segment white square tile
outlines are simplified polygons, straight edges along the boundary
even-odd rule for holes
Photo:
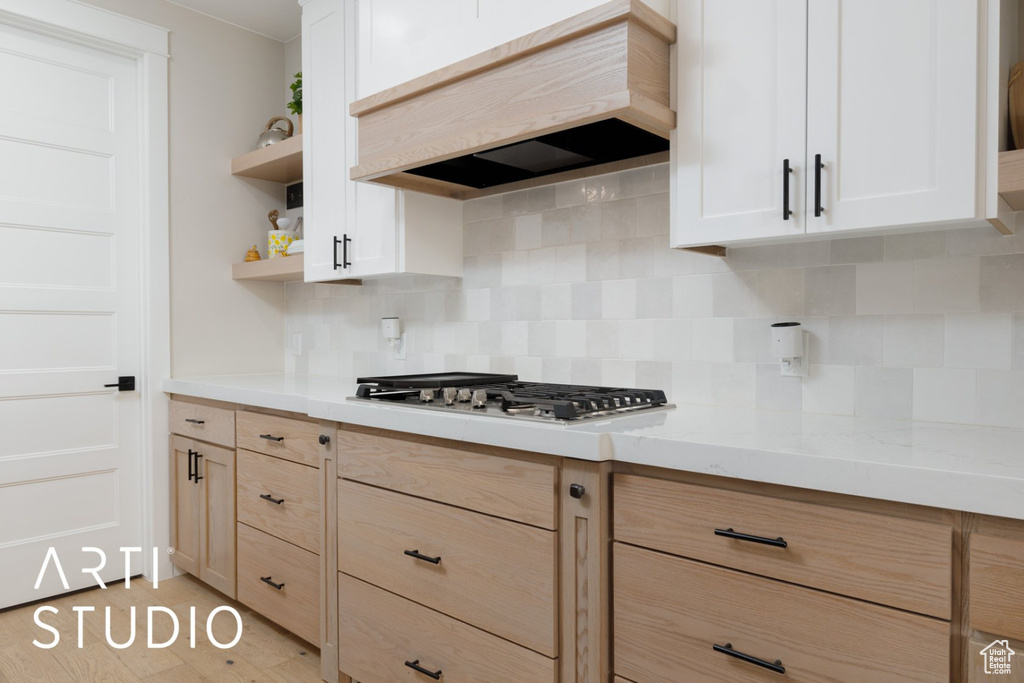
[[[712,377],[713,363],[697,361],[678,361],[672,363],[672,400],[679,403],[690,404],[711,405],[714,401],[714,387]]]
[[[802,383],[800,377],[786,377],[781,375],[780,368],[778,364],[756,365],[756,408],[765,410],[786,411],[800,411],[802,407]]]
[[[849,366],[831,365],[811,365],[808,377],[803,379],[802,388],[802,407],[805,412],[838,415],[853,415],[855,410],[855,369]]]
[[[613,280],[602,282],[602,318],[608,319],[636,318],[636,280]]]
[[[1012,331],[1012,318],[1011,314],[995,313],[946,315],[946,352],[945,363],[946,367],[961,368],[1009,369],[1011,365]]]
[[[516,288],[515,313],[516,320],[541,320],[541,290],[540,286],[530,286]]]
[[[587,331],[587,322],[583,320],[556,321],[556,354],[563,358],[586,357]]]
[[[561,207],[571,207],[586,203],[587,199],[585,180],[577,180],[555,184],[556,206]]]
[[[592,204],[585,204],[581,206],[574,206],[571,211],[570,218],[570,230],[572,243],[587,243],[601,240],[601,218],[602,214],[600,205]]]
[[[528,256],[529,277],[531,284],[542,284],[555,282],[559,280],[557,267],[558,261],[556,247],[547,247],[527,252]]]
[[[683,318],[679,319],[653,320],[653,353],[655,358],[670,361],[688,360],[692,359],[692,320]]]
[[[885,235],[885,260],[890,261],[901,261],[925,259],[941,259],[946,257],[946,231],[927,232]]]
[[[868,417],[906,420],[912,418],[913,390],[913,369],[906,368],[857,367],[855,371],[855,414],[860,417]]]
[[[554,356],[556,353],[556,323],[553,321],[530,321],[528,329],[528,354],[532,356]]]
[[[571,363],[563,358],[547,357],[542,359],[542,366],[541,381],[551,383],[567,384],[571,382]]]
[[[804,314],[804,270],[796,268],[787,268],[761,271],[757,272],[757,314],[764,316],[791,316]]]
[[[541,357],[527,356],[519,356],[515,358],[515,374],[526,381],[533,381],[531,378],[541,377],[543,373],[543,360]]]
[[[636,314],[638,318],[671,318],[673,311],[673,284],[671,278],[650,278],[636,281]]]
[[[668,235],[670,227],[669,214],[669,193],[660,193],[638,198],[637,203],[637,236]]]
[[[865,263],[856,265],[857,314],[893,314],[914,312],[914,267],[912,262],[885,262],[883,263]]]
[[[668,398],[672,395],[672,364],[668,362],[640,361],[636,363],[636,388],[664,391]]]
[[[978,384],[978,422],[985,425],[1016,428],[1024,428],[1024,371],[977,370]]]
[[[586,355],[591,358],[607,359],[619,357],[619,333],[617,321],[589,320],[587,324],[587,350]]]
[[[713,401],[718,405],[742,408],[754,408],[756,399],[756,365],[751,363],[714,363],[712,369]]]
[[[586,279],[590,281],[601,281],[619,278],[620,268],[620,243],[616,241],[599,241],[586,244]]]
[[[977,311],[980,307],[980,267],[978,258],[914,261],[915,272],[914,299],[916,313],[951,313]]]
[[[830,318],[829,345],[829,365],[881,365],[883,361],[884,316],[838,316]]]
[[[914,392],[913,419],[922,421],[972,424],[976,422],[977,412],[977,373],[973,370],[942,368],[915,368],[914,373]]]
[[[543,246],[560,246],[569,244],[571,240],[570,219],[571,213],[570,209],[564,208],[546,212],[542,214],[542,238]]]
[[[758,310],[757,289],[757,274],[753,272],[730,272],[711,275],[712,281],[712,309],[714,317],[747,317],[756,315]]]
[[[636,362],[631,360],[611,359],[606,359],[602,361],[602,369],[603,381],[607,386],[623,388],[636,387]]]
[[[602,206],[602,239],[628,239],[636,236],[637,228],[637,199],[623,199],[623,200],[608,202]]]
[[[582,282],[587,280],[587,268],[586,245],[571,245],[556,247],[556,256],[554,282]]]
[[[484,321],[490,319],[490,311],[491,297],[489,289],[470,289],[465,291],[465,319],[469,321]]]
[[[541,291],[541,317],[545,320],[567,320],[572,318],[572,285],[567,283],[543,285]]]
[[[598,319],[602,317],[602,298],[603,284],[600,282],[572,283],[572,319],[577,320]]]
[[[602,363],[600,359],[583,358],[573,358],[571,361],[571,382],[575,384],[588,385],[603,385]]]
[[[517,216],[514,223],[515,229],[515,247],[518,251],[541,248],[542,244],[542,214],[528,214],[530,215]]]
[[[712,275],[681,275],[673,278],[673,317],[698,318],[712,316]]]
[[[529,252],[525,251],[515,251],[502,253],[501,283],[503,287],[512,287],[522,285],[530,284],[530,277],[528,256]]]
[[[882,261],[884,257],[884,236],[870,236],[854,238],[838,239],[830,241],[830,263],[835,264],[852,264]]]
[[[619,358],[639,360],[654,360],[654,320],[624,320],[618,321],[619,346]]]
[[[809,315],[848,315],[856,312],[856,273],[854,265],[833,265],[835,266],[811,267],[806,269],[804,274],[805,300],[805,312]]]
[[[893,315],[884,317],[883,365],[895,367],[942,367],[945,363],[945,317],[941,315]]]
[[[733,362],[733,319],[721,318],[704,318],[692,320],[692,356],[695,361]]]
[[[528,352],[528,337],[529,323],[524,321],[509,321],[502,323],[502,337],[501,354],[509,356],[525,356]]]

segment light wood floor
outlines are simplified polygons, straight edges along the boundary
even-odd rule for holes
[[[60,609],[59,614],[43,614],[43,621],[56,627],[61,635],[60,644],[49,650],[36,648],[31,641],[52,642],[52,634],[38,627],[32,619],[38,604],[0,612],[0,683],[30,683],[96,682],[131,683],[142,681],[167,683],[234,682],[313,683],[321,680],[319,653],[314,647],[188,575],[160,581],[158,590],[141,578],[132,580],[130,590],[120,583],[105,590],[95,589],[42,602]],[[218,650],[206,639],[206,616],[219,605],[231,605],[241,613],[244,632],[239,643],[230,650]],[[177,614],[181,630],[175,643],[165,649],[147,649],[147,608],[150,604],[171,608]],[[136,637],[134,645],[122,650],[110,648],[105,637],[105,606],[111,606],[111,640],[121,644],[129,639],[131,606],[136,606]],[[230,642],[235,632],[234,618],[221,612],[214,621],[214,636],[220,643]],[[166,641],[174,631],[168,615],[154,613],[153,640],[157,643]],[[84,648],[78,649],[77,614],[70,609],[76,605],[94,606],[96,611],[84,613]],[[196,606],[196,649],[189,647],[189,607]]]

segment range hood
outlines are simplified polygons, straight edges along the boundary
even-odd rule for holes
[[[667,161],[670,133],[675,127],[675,114],[670,106],[670,47],[675,41],[676,29],[669,20],[637,0],[615,0],[460,62],[353,103],[349,113],[358,119],[358,158],[350,178],[443,196],[465,199]]]

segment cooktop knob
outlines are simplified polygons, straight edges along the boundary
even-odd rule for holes
[[[420,394],[420,401],[424,403],[429,403],[433,402],[435,397],[433,389],[421,389]]]
[[[472,408],[477,409],[482,409],[486,408],[487,398],[487,390],[479,389],[473,392],[472,397]]]
[[[443,388],[442,392],[445,405],[453,405],[455,402],[457,394],[457,389],[453,387],[447,387]]]
[[[467,388],[462,388],[458,390],[457,397],[458,402],[463,403],[467,403],[471,401],[472,397],[472,391]]]

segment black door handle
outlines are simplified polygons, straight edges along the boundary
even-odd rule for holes
[[[280,505],[284,503],[284,499],[277,499],[273,498],[270,494],[260,494],[259,498],[275,504]]]
[[[723,646],[717,644],[713,644],[713,650],[772,671],[781,674],[785,674],[785,668],[779,659],[771,662],[749,655],[733,649],[731,642]]]
[[[261,581],[268,584],[278,590],[282,590],[285,585],[284,583],[276,583],[272,581],[272,576],[267,576],[265,577],[260,577]]]
[[[824,165],[821,160],[821,154],[816,154],[814,164],[815,170],[814,193],[815,197],[814,201],[815,205],[814,212],[815,217],[821,217],[823,210],[821,203],[821,172],[824,167]]]
[[[715,535],[733,539],[783,548],[787,548],[788,544],[782,537],[772,538],[757,536],[736,532],[731,528],[726,529],[715,529]]]
[[[421,554],[418,550],[405,550],[404,554],[413,558],[434,564],[439,564],[441,560],[441,556],[432,557]]]
[[[258,436],[262,439],[278,442],[279,443],[284,441],[284,437],[276,437],[270,434],[261,434]]]
[[[418,672],[435,680],[440,680],[442,673],[440,669],[435,672],[430,671],[418,665],[420,660],[417,660],[411,661],[405,661],[405,666],[413,669]]]
[[[352,239],[348,238],[347,234],[343,234],[342,239],[334,238],[334,269],[336,270],[340,268],[345,269],[349,268],[351,264],[348,259],[348,246]],[[338,248],[339,244],[342,245],[342,250],[343,254],[341,263],[338,262]]]
[[[194,473],[193,458],[197,453],[191,449],[188,449],[188,480],[192,481],[195,475]]]
[[[117,383],[104,384],[104,388],[112,388],[116,387],[119,391],[135,391],[135,376],[120,376]]]
[[[195,465],[194,482],[198,484],[200,480],[205,478],[199,475],[199,459],[203,457],[199,452],[195,452]]]
[[[789,159],[784,159],[783,164],[783,220],[788,221],[793,213],[790,209],[790,176],[792,172]]]

